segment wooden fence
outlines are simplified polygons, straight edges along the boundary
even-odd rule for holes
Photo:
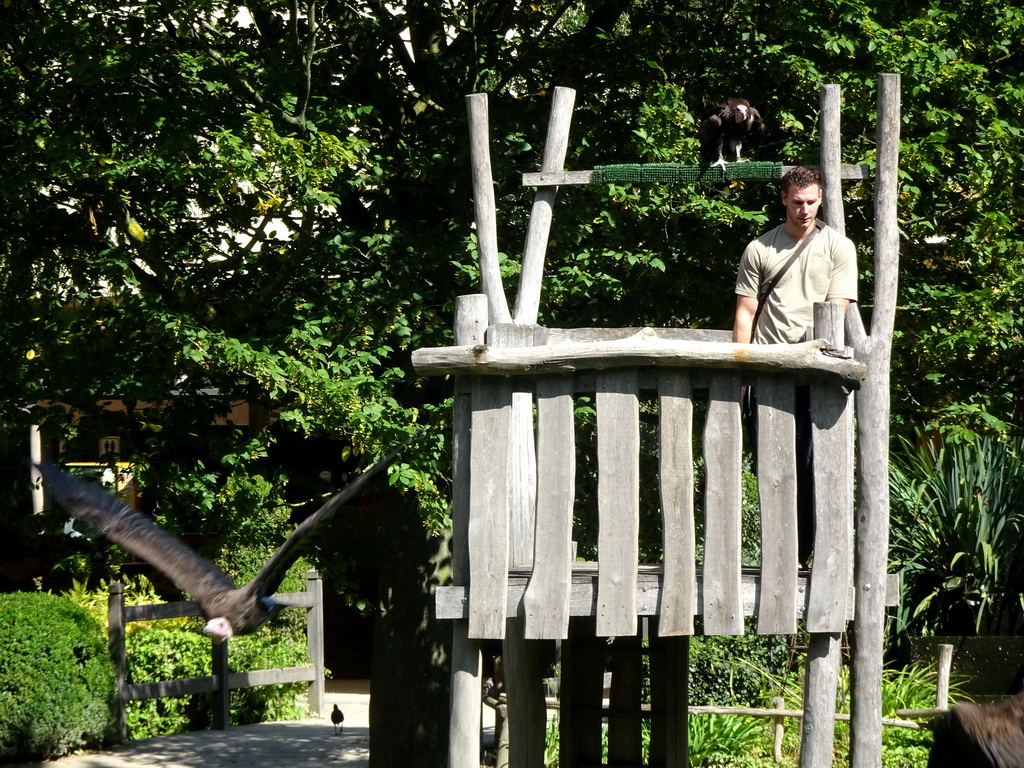
[[[199,604],[189,601],[151,605],[125,606],[123,585],[115,582],[110,585],[108,601],[108,640],[110,652],[115,665],[118,736],[123,743],[127,737],[125,706],[127,701],[144,699],[177,697],[204,692],[213,692],[214,729],[225,730],[229,722],[230,690],[266,685],[309,682],[308,702],[310,710],[318,716],[324,709],[323,614],[322,582],[317,571],[311,568],[306,575],[306,592],[277,595],[289,608],[300,607],[307,611],[307,626],[308,666],[230,673],[228,667],[228,642],[211,644],[213,674],[208,676],[146,683],[128,683],[125,638],[125,627],[128,622],[200,616]]]

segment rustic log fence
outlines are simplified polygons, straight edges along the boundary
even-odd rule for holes
[[[116,581],[110,585],[108,600],[108,644],[115,668],[115,686],[117,731],[120,741],[126,741],[126,701],[178,697],[198,693],[213,692],[213,729],[224,730],[229,726],[230,690],[266,685],[309,682],[308,707],[316,715],[322,713],[324,705],[323,616],[322,581],[315,568],[306,572],[306,591],[276,595],[287,608],[304,608],[307,613],[307,630],[308,666],[230,673],[228,667],[229,641],[217,643],[211,641],[212,675],[202,677],[143,683],[128,683],[125,637],[125,625],[131,622],[202,616],[198,603],[187,601],[150,605],[126,606],[124,602],[124,586]]]

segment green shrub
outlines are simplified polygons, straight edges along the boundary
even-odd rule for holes
[[[97,745],[113,735],[114,673],[102,629],[86,612],[66,599],[46,593],[13,593],[0,596],[0,757],[56,757],[81,747]]]
[[[131,633],[126,636],[127,682],[143,683],[212,675],[211,641],[196,631],[154,626],[150,626],[143,630]],[[213,720],[209,693],[173,698],[147,699],[126,702],[127,735],[131,740],[209,728]]]
[[[764,699],[765,673],[772,677],[784,677],[789,658],[788,636],[779,635],[757,635],[752,633],[751,620],[747,619],[747,634],[740,636],[693,636],[690,643],[689,678],[690,699],[694,704],[732,706],[759,706]]]

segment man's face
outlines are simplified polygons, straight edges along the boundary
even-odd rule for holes
[[[782,201],[786,209],[787,222],[799,230],[805,230],[811,226],[816,218],[822,199],[822,191],[819,185],[812,184],[802,188],[791,187],[782,192]]]

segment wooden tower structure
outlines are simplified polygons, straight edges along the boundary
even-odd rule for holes
[[[593,171],[564,171],[574,92],[556,88],[542,168],[523,180],[536,190],[515,305],[510,310],[500,281],[485,95],[468,96],[482,293],[458,298],[454,347],[415,350],[412,360],[418,374],[455,376],[453,483],[453,585],[437,589],[437,619],[453,621],[450,768],[477,768],[480,759],[481,640],[502,638],[510,733],[509,766],[543,766],[545,710],[537,641],[562,640],[561,765],[565,768],[603,765],[640,766],[640,654],[649,655],[651,685],[649,765],[687,766],[687,645],[698,615],[704,634],[741,635],[750,615],[759,634],[792,634],[803,620],[810,635],[805,688],[801,767],[831,766],[841,635],[853,621],[852,766],[880,767],[882,642],[887,589],[889,364],[898,268],[896,201],[899,125],[899,75],[882,74],[879,81],[874,254],[875,304],[868,333],[855,304],[844,316],[837,304],[816,305],[813,339],[797,345],[736,345],[727,331],[646,328],[562,329],[537,326],[544,256],[557,189],[594,180]],[[577,563],[572,546],[577,460],[575,414],[581,395],[596,409],[598,561]],[[762,525],[760,568],[741,568],[741,386],[757,385],[759,426],[757,458]],[[801,570],[797,559],[794,399],[796,386],[810,386],[813,427],[816,531],[811,569]],[[840,88],[826,84],[822,89],[821,159],[827,223],[844,232],[841,180],[871,178],[867,167],[840,164]],[[652,567],[638,564],[639,499],[642,486],[660,494],[663,563]],[[639,463],[641,413],[657,415],[658,477],[644,477]],[[704,510],[694,509],[694,459],[704,458]],[[649,617],[650,643],[643,649],[638,639],[638,617]],[[602,704],[605,669],[612,670],[610,703]],[[602,720],[608,723],[608,763],[602,759]],[[704,514],[703,541],[697,542],[697,515]]]

